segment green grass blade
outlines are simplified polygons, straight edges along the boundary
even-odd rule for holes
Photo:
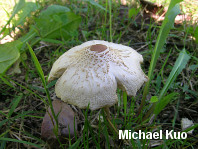
[[[13,100],[11,108],[9,111],[8,116],[8,118],[11,117],[11,116],[18,105],[23,96],[24,95],[19,95],[21,96],[18,96]]]
[[[0,123],[0,127],[4,125],[8,120],[9,122],[9,119],[4,119],[6,120],[1,120]]]
[[[1,141],[7,141],[16,142],[29,145],[37,147],[37,148],[41,148],[42,149],[42,147],[36,144],[29,142],[15,139],[9,138],[2,138],[4,137],[0,138]]]
[[[40,77],[42,82],[45,89],[45,90],[48,100],[51,111],[56,123],[54,127],[55,127],[55,134],[57,136],[56,134],[58,134],[58,119],[54,111],[51,98],[50,97],[49,90],[48,90],[44,76],[44,74],[40,64],[33,50],[29,44],[27,42],[27,45],[29,49],[29,51],[32,57],[32,59],[34,63]],[[57,137],[58,141],[59,141],[59,140]]]
[[[198,128],[198,124],[196,124],[184,130],[183,132],[187,132],[192,130]]]
[[[169,88],[176,78],[181,72],[185,67],[190,58],[190,57],[186,52],[184,48],[180,53],[178,58],[177,59],[173,68],[166,82],[166,83],[162,89],[160,93],[158,102],[157,104],[153,104],[153,105],[149,111],[148,111],[146,116],[144,117],[148,117],[148,115],[152,113],[153,109],[154,110],[154,114],[157,115],[160,113],[171,100],[171,98],[172,100],[174,96],[175,97],[177,93],[174,93],[174,92],[164,97],[164,96]]]
[[[157,102],[155,107],[154,110],[154,114],[157,115],[162,111],[169,102],[177,96],[179,96],[177,95],[179,94],[174,92],[164,97],[159,101]]]
[[[28,132],[24,130],[22,130],[19,128],[15,128],[17,127],[13,128],[18,131],[20,131],[23,136],[28,136],[29,138],[33,138],[31,139],[37,141],[37,145],[39,142],[41,144],[45,144],[46,142],[39,137],[34,136],[31,132]],[[25,116],[28,117],[28,115]]]
[[[45,80],[43,71],[37,58],[33,50],[28,43],[27,43],[29,50],[30,53],[32,57],[32,59],[34,63],[39,75],[44,86],[45,88],[46,86],[46,81]]]
[[[71,145],[68,149],[74,149],[79,148],[79,145],[82,139],[82,137],[80,137],[76,142]]]
[[[164,20],[158,36],[157,41],[155,45],[154,51],[153,51],[151,63],[149,68],[149,72],[148,74],[149,80],[146,84],[144,92],[144,94],[146,93],[147,95],[148,91],[148,88],[150,84],[152,74],[153,74],[154,69],[156,65],[156,63],[160,53],[161,48],[162,49],[167,37],[170,30],[173,26],[175,17],[180,13],[179,5],[176,5],[172,8],[172,6],[174,2],[172,0],[169,7],[169,8]],[[175,0],[179,2],[181,0]],[[171,7],[172,9],[170,9]]]
[[[175,128],[176,120],[178,116],[179,106],[180,104],[180,100],[178,99],[175,111],[174,114],[175,112],[174,117],[172,121],[172,128],[174,129]]]
[[[88,126],[89,128],[88,123],[89,123],[88,120],[88,116],[89,104],[86,110],[87,111],[83,111],[85,119],[84,127],[83,134],[83,140],[84,148],[89,148],[89,130]]]
[[[108,128],[108,121],[107,123],[106,119],[104,119],[105,123],[103,130],[103,132],[106,142],[107,148],[110,148],[109,133],[108,132],[107,126]],[[104,118],[104,115],[103,116]]]
[[[127,113],[126,115],[127,111],[127,94],[124,90],[123,95],[123,99],[124,111],[125,121],[126,123],[126,119]]]
[[[165,18],[162,24],[159,34],[157,38],[157,42],[156,42],[154,50],[152,54],[152,57],[150,65],[148,74],[149,80],[146,84],[144,89],[142,102],[138,113],[140,114],[141,109],[144,107],[146,97],[149,91],[149,88],[150,84],[154,69],[155,68],[158,57],[159,57],[160,51],[163,47],[169,32],[172,27],[173,27],[175,18],[180,12],[179,4],[176,3],[178,3],[182,1],[183,0],[172,0],[169,5],[168,11],[167,12],[165,16]]]
[[[164,68],[166,65],[170,55],[171,55],[172,50],[170,50],[164,62],[164,64],[163,64],[159,74],[161,75],[161,79],[163,80],[163,76]]]
[[[15,89],[15,87],[5,78],[0,74],[0,79],[7,85]]]
[[[11,21],[16,14],[22,9],[25,3],[25,0],[19,0],[19,1],[15,6],[14,8],[11,16],[4,27],[2,29],[0,32],[1,35],[4,31],[5,31],[6,27]]]
[[[162,98],[170,87],[170,86],[174,81],[176,78],[181,72],[185,67],[190,58],[191,57],[187,54],[185,49],[183,49],[180,53],[178,58],[177,59],[173,68],[167,80],[165,85],[162,89],[159,96],[159,101]]]
[[[83,0],[85,1],[96,7],[100,8],[102,10],[106,11],[106,9],[101,5],[97,2],[93,0]]]
[[[0,121],[0,127],[2,127],[5,123],[9,121],[13,121],[20,117],[22,117],[22,118],[26,116],[28,116],[26,115],[33,112],[31,111],[27,111],[22,114],[19,114],[13,117],[5,119],[5,120]]]
[[[99,129],[97,130],[102,130],[101,123],[101,116],[102,116],[100,112],[99,117],[99,121],[98,119],[99,123],[98,121],[98,127]],[[97,140],[100,145],[100,139],[101,141],[100,137],[101,135],[101,131],[98,131],[98,136],[97,134],[98,139]]]
[[[6,149],[6,147],[7,141],[5,140],[1,141],[0,142],[0,149]],[[5,137],[6,139],[8,137],[8,133],[5,133],[4,136],[0,137],[1,138]]]
[[[3,77],[10,81],[11,82],[12,82],[17,85],[24,89],[35,96],[40,99],[47,105],[48,103],[40,96],[33,91],[28,88],[27,88],[21,84],[11,79],[7,76],[4,75]]]
[[[4,114],[0,109],[0,114],[6,117],[8,115]]]
[[[0,133],[0,138],[4,137],[2,136],[6,136],[6,135],[10,130],[11,129],[7,129],[6,131],[1,134]]]
[[[109,28],[110,32],[110,41],[113,42],[112,33],[112,11],[111,13],[112,9],[111,11],[112,7],[112,0],[108,0],[109,6],[109,21],[110,25],[109,23],[110,29]]]
[[[95,145],[93,146],[97,146],[95,147],[99,149],[100,147],[99,143],[97,141],[93,130],[90,124],[88,123],[89,130],[93,141]]]

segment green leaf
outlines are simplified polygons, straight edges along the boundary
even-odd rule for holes
[[[55,85],[58,79],[51,81],[47,86],[47,88],[49,88]]]
[[[128,13],[128,17],[129,19],[133,17],[133,18],[139,13],[139,9],[135,8],[130,8],[132,9],[129,9]]]
[[[154,109],[154,114],[157,115],[165,108],[168,103],[178,95],[179,94],[174,92],[164,97],[159,101],[157,103]]]
[[[106,9],[98,3],[96,1],[92,0],[83,0],[85,1],[96,7],[97,7],[105,11],[106,11]]]
[[[73,33],[74,32],[75,32],[79,25],[81,21],[81,17],[76,15],[70,11],[70,9],[66,7],[57,5],[53,5],[51,6],[50,6],[40,14],[40,16],[35,20],[36,24],[35,27],[38,31],[40,36],[43,38],[49,38],[53,39],[62,38],[65,40],[66,40],[72,37]]]
[[[152,96],[150,100],[150,103],[153,103],[158,102],[158,97],[156,96]]]
[[[158,100],[157,104],[154,104],[149,111],[149,114],[151,109],[151,112],[154,108],[154,114],[156,115],[160,113],[171,100],[172,99],[178,94],[174,92],[164,97],[164,96],[169,88],[176,78],[181,72],[186,65],[190,58],[190,57],[186,52],[184,48],[180,53],[178,58],[177,59],[173,68],[165,84],[160,93],[159,98],[159,102]]]
[[[38,3],[30,2],[26,2],[20,10],[18,14],[18,15],[17,19],[13,19],[13,23],[16,25],[14,26],[23,25],[26,20],[24,20],[32,14],[30,13],[37,10],[41,7],[40,6]]]
[[[174,81],[176,78],[181,72],[185,67],[190,58],[191,57],[187,54],[185,49],[183,49],[180,53],[178,58],[177,59],[171,72],[166,82],[166,83],[162,89],[160,93],[159,98],[160,99],[162,98],[170,87],[170,86]]]
[[[21,43],[21,42],[17,40],[18,41],[9,42],[4,44],[0,44],[0,69],[1,67],[0,72],[0,74],[5,73],[8,68],[19,58],[20,54],[18,48],[16,46]]]
[[[12,13],[11,18],[15,16],[23,7],[25,4],[25,0],[19,0],[19,2],[15,5]]]
[[[198,67],[198,65],[190,65],[189,68],[191,71],[195,71]]]
[[[32,46],[42,40],[46,40],[46,39],[51,42],[57,42],[54,40],[59,39],[66,40],[70,39],[75,36],[78,35],[77,32],[77,28],[78,28],[81,21],[81,17],[71,12],[69,8],[63,6],[55,5],[51,5],[45,10],[41,12],[39,16],[35,19],[35,25],[33,25],[30,27],[30,31],[24,36],[21,38],[20,39],[23,43],[30,42],[31,47]],[[24,45],[23,48],[24,50]]]
[[[20,48],[17,49],[20,49],[20,53],[22,53],[26,51],[26,42],[32,41],[30,42],[38,41],[34,43],[36,43],[40,41],[40,39],[41,38],[37,37],[38,39],[35,38],[37,34],[36,30],[35,29],[34,30],[32,26],[30,30],[30,31],[26,34],[20,38],[18,39],[22,42],[20,46],[19,44]]]

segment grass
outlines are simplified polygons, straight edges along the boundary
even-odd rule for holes
[[[191,16],[191,20],[192,22],[196,22],[197,23],[198,14],[198,10],[197,5],[198,7],[198,3],[197,1],[193,1],[183,0],[180,4],[182,12],[182,13],[187,14]],[[162,5],[166,7],[167,7],[171,0],[146,0],[148,1]]]
[[[13,8],[15,4],[14,0],[9,0],[7,1],[1,1],[0,4],[0,8],[1,6],[0,12],[1,22],[0,23],[1,25],[6,24],[6,23],[10,16],[8,15],[10,15]]]
[[[74,0],[70,0],[67,5],[60,1],[51,1],[48,3],[43,2],[42,7],[53,3],[64,5],[71,8],[75,14],[79,14],[82,19],[78,32],[78,36],[74,36],[67,41],[60,39],[60,43],[48,42],[41,42],[29,47],[31,54],[26,50],[27,59],[21,57],[22,64],[20,64],[21,74],[17,74],[1,75],[0,99],[0,134],[1,148],[27,148],[31,147],[44,148],[49,148],[50,143],[42,139],[40,135],[41,122],[47,106],[51,104],[51,100],[54,96],[54,87],[55,81],[49,84],[45,81],[54,61],[67,50],[74,46],[86,41],[96,39],[111,41],[129,46],[139,51],[144,57],[143,69],[146,74],[150,71],[149,75],[150,81],[147,88],[142,87],[135,97],[127,97],[126,94],[118,89],[117,93],[119,98],[119,103],[110,108],[111,117],[111,121],[116,128],[121,130],[130,129],[132,132],[141,130],[146,132],[164,130],[170,130],[181,131],[181,118],[186,117],[197,123],[197,110],[198,106],[197,95],[197,69],[198,65],[197,52],[197,45],[193,39],[195,38],[192,30],[196,28],[196,24],[184,23],[179,26],[171,29],[169,34],[165,31],[167,35],[165,43],[159,42],[159,34],[164,35],[159,25],[152,22],[146,24],[144,20],[140,23],[133,19],[125,17],[132,6],[122,6],[113,0],[107,0],[99,1],[99,5],[88,0],[84,3]],[[127,141],[119,140],[117,135],[109,125],[103,110],[91,111],[87,109],[83,110],[76,107],[75,109],[78,120],[78,131],[75,137],[59,141],[58,148],[123,148],[184,148],[197,148],[198,130],[195,124],[193,135],[189,135],[186,140],[179,139],[173,140],[169,139],[155,140],[146,139],[128,140]],[[164,24],[165,27],[171,24]],[[142,100],[145,103],[141,106]],[[0,24],[2,26],[7,23]],[[146,92],[144,96],[142,92]],[[157,56],[154,56],[155,51]]]

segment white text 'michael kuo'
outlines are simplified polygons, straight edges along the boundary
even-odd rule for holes
[[[140,130],[137,132],[131,132],[131,130],[119,130],[119,139],[163,139],[163,134],[161,129],[159,132],[144,132]],[[172,130],[166,130],[164,136],[165,134],[165,139],[186,139],[187,137],[187,133],[185,132],[175,132]]]

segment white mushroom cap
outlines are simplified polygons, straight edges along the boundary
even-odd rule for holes
[[[182,118],[181,122],[181,126],[182,130],[183,131],[190,127],[194,126],[194,125],[193,121],[188,119],[189,118]],[[192,130],[191,130],[186,133],[191,134],[192,134],[194,130],[193,128]]]
[[[89,107],[92,111],[106,106],[111,106],[115,104],[118,100],[116,92],[117,86],[126,91],[129,96],[135,96],[137,91],[139,90],[143,83],[149,80],[142,70],[140,64],[143,60],[142,56],[133,49],[129,47],[119,44],[112,43],[107,41],[93,40],[94,41],[89,41],[82,44],[73,48],[66,52],[54,63],[48,79],[50,81],[59,78],[56,84],[55,89],[56,95],[64,101],[70,104],[76,105],[80,108],[86,108],[90,103]]]

